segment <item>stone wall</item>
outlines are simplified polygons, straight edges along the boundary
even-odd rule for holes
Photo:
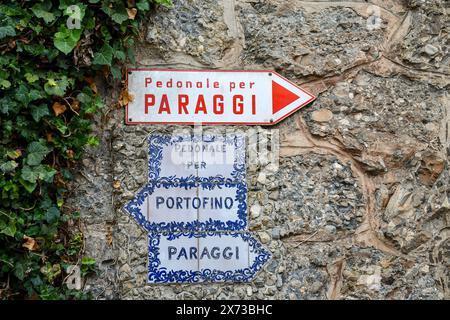
[[[99,299],[443,299],[450,299],[450,177],[448,163],[450,152],[450,0],[301,1],[297,0],[174,0],[173,8],[159,8],[149,16],[143,29],[141,42],[136,46],[138,66],[155,68],[272,69],[317,95],[318,99],[269,130],[278,130],[280,143],[280,165],[278,171],[266,165],[249,165],[247,179],[250,228],[273,254],[272,259],[250,284],[147,285],[147,233],[120,209],[146,181],[147,167],[146,136],[152,132],[173,132],[178,126],[125,126],[124,111],[113,106],[119,90],[102,90],[109,107],[98,117],[96,130],[102,140],[99,148],[87,150],[71,189],[70,208],[82,212],[86,254],[98,260],[99,274],[86,280],[85,289]],[[382,21],[374,18],[379,11]]]

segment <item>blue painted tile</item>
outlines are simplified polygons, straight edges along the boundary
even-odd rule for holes
[[[250,282],[269,260],[271,256],[268,250],[263,247],[250,232],[220,233],[208,233],[187,232],[169,234],[149,233],[149,246],[148,283],[190,283],[213,282]]]

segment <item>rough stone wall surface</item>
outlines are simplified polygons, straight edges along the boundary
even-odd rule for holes
[[[84,290],[90,291],[98,299],[437,299],[450,299],[450,177],[448,163],[450,152],[450,0],[301,1],[297,0],[174,0],[173,8],[160,8],[150,15],[143,29],[142,41],[136,46],[138,67],[166,68],[272,69],[317,95],[317,100],[268,130],[279,130],[280,162],[278,171],[263,164],[248,166],[248,201],[250,228],[273,254],[272,259],[250,284],[147,285],[147,233],[120,209],[146,181],[147,167],[146,136],[152,132],[173,132],[178,126],[125,126],[123,109],[106,108],[96,127],[102,142],[99,148],[87,150],[72,187],[71,208],[79,210],[83,216],[86,254],[98,260],[99,274],[87,280]],[[119,92],[102,90],[112,106]],[[375,11],[381,14],[380,28],[372,28]]]

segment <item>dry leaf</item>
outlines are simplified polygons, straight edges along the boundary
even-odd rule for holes
[[[22,247],[24,247],[31,251],[34,251],[38,249],[38,245],[35,239],[31,237],[24,235],[23,238],[25,241],[25,243],[23,243]]]
[[[85,77],[85,81],[89,84],[89,86],[94,93],[95,94],[97,94],[98,91],[96,85],[95,80],[91,77]]]
[[[48,142],[52,142],[53,140],[53,136],[51,132],[47,132],[49,133],[46,133],[46,137]]]
[[[130,19],[134,20],[137,13],[137,9],[136,8],[132,8],[130,9],[128,8],[126,9],[128,14],[129,19]]]
[[[119,105],[122,106],[127,105],[128,103],[133,101],[134,97],[134,96],[129,93],[127,89],[128,88],[124,88],[121,93],[119,99]]]
[[[33,293],[30,298],[30,300],[41,300],[41,299],[38,294],[34,293]]]
[[[74,151],[70,149],[69,148],[66,152],[67,155],[69,159],[73,159],[74,155]]]
[[[55,176],[54,181],[55,184],[59,187],[66,187],[66,183],[61,173],[58,172]]]
[[[12,49],[16,47],[16,41],[15,40],[11,40],[8,44],[8,47]]]
[[[107,78],[110,74],[110,67],[106,65],[104,65],[101,70],[101,71],[103,75],[103,77]]]
[[[119,189],[121,186],[121,185],[120,181],[117,180],[113,182],[113,186],[115,189]]]
[[[53,110],[56,116],[58,116],[66,111],[66,106],[58,102],[55,102],[52,107]]]
[[[24,43],[27,44],[28,44],[32,41],[30,39],[23,37],[22,36],[19,40]]]
[[[79,101],[75,99],[73,99],[73,102],[71,104],[73,110],[78,111],[80,108],[80,101]]]

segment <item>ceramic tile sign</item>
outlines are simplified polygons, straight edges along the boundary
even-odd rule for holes
[[[280,121],[315,99],[314,96],[273,71],[257,70],[238,71],[234,70],[169,70],[147,69],[128,69],[127,76],[128,92],[135,98],[126,105],[126,124],[193,124],[197,123],[214,124],[272,125]]]
[[[148,182],[124,207],[125,211],[131,215],[149,234],[149,266],[148,283],[243,282],[251,281],[255,275],[270,258],[270,254],[247,230],[247,185],[245,179],[245,136],[237,134],[229,134],[224,136],[216,134],[190,135],[175,135],[153,134],[148,137],[149,147]]]
[[[199,181],[206,182],[245,181],[245,136],[241,134],[233,133],[224,135],[207,134],[190,136],[191,135],[174,135],[154,134],[150,135],[148,140],[149,146],[149,157],[148,180],[152,181],[156,180],[161,181],[177,183],[185,183]]]
[[[205,134],[201,136],[151,134],[149,138],[149,159],[148,182],[124,208],[140,225],[150,232],[183,232],[187,230],[202,231],[235,231],[244,230],[247,225],[247,206],[246,202],[247,186],[245,180],[245,139],[243,135],[233,134],[225,135]]]
[[[202,182],[181,183],[152,181],[139,191],[136,196],[125,205],[124,209],[143,227],[150,232],[181,232],[193,230],[198,231],[235,231],[244,230],[247,226],[247,206],[246,202],[247,188],[245,182],[220,182],[216,183]]]
[[[248,232],[226,233],[206,233],[186,232],[188,233],[169,234],[149,233],[149,250],[148,283],[181,283],[222,282],[250,282],[270,258],[270,253]]]

